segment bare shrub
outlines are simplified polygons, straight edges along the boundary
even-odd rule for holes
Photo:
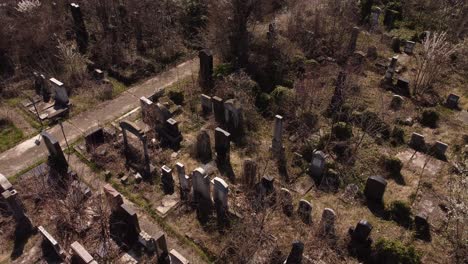
[[[78,52],[76,48],[73,44],[69,44],[59,41],[57,46],[58,50],[58,57],[62,63],[63,67],[62,80],[70,86],[73,87],[80,84],[82,80],[86,77],[87,71],[87,58]]]

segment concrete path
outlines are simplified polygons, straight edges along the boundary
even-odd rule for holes
[[[80,114],[64,122],[63,127],[69,144],[73,143],[81,136],[85,134],[89,129],[98,124],[106,124],[116,119],[135,108],[139,107],[139,98],[143,96],[149,97],[158,91],[167,87],[180,80],[198,72],[198,59],[194,59],[185,62],[142,83],[134,86],[125,91],[118,97],[112,100],[104,102],[87,111]],[[40,137],[37,135],[0,154],[0,172],[6,176],[11,177],[22,170],[47,157],[47,150],[43,143],[38,146],[33,142]],[[59,140],[62,148],[66,148],[66,144],[65,139],[59,125],[53,127],[46,130]]]

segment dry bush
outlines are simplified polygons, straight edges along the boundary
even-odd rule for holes
[[[66,43],[59,41],[57,46],[58,52],[57,56],[59,59],[63,68],[61,76],[61,81],[67,84],[67,87],[71,88],[80,85],[83,80],[87,77],[87,58],[83,55],[79,53],[75,45]],[[71,93],[71,91],[68,92]]]

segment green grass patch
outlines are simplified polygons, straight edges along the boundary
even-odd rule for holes
[[[23,132],[15,126],[12,122],[8,121],[6,121],[2,124],[0,124],[0,152],[2,152],[8,149],[13,146],[24,138]]]
[[[113,90],[112,97],[114,98],[116,97],[126,90],[127,90],[128,87],[124,84],[120,82],[114,78],[110,77],[108,77],[109,80],[113,86]]]

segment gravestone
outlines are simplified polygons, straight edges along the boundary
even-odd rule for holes
[[[400,53],[401,49],[400,51],[401,42],[400,38],[396,37],[393,37],[392,40],[391,45],[391,49],[392,47],[393,52],[398,53]]]
[[[202,110],[202,114],[205,116],[209,116],[207,115],[211,114],[213,106],[212,105],[212,99],[210,96],[203,94],[201,94],[201,100]]]
[[[34,89],[37,95],[39,95],[43,97],[43,101],[46,102],[48,102],[50,98],[50,94],[47,88],[47,86],[46,79],[44,75],[35,71],[33,72],[34,82]],[[48,97],[46,101],[46,96]]]
[[[397,82],[395,88],[394,88],[396,93],[403,96],[410,97],[410,85],[409,81],[400,77],[400,78],[397,79]]]
[[[446,106],[452,109],[457,109],[460,107],[458,106],[460,97],[459,96],[454,94],[450,94],[447,98],[446,102]]]
[[[210,162],[212,159],[211,141],[209,135],[207,131],[203,129],[200,132],[197,136],[196,143],[196,153],[197,157],[201,162],[206,163]]]
[[[275,195],[274,181],[274,177],[265,175],[266,176],[263,176],[259,183],[258,182],[255,186],[255,194],[256,198],[255,200],[256,204],[259,208],[263,208],[266,205],[271,205],[275,203],[276,201]]]
[[[131,167],[138,171],[143,169],[143,177],[147,178],[151,178],[151,166],[148,151],[147,138],[143,131],[134,123],[129,121],[121,121],[120,126],[122,131],[124,142],[124,151],[126,159],[126,164]],[[132,160],[131,152],[129,144],[127,132],[131,133],[139,139],[143,146],[143,150],[144,156],[143,166],[140,166],[139,161]]]
[[[100,69],[94,69],[93,74],[94,79],[98,81],[100,81],[104,80],[105,76],[105,73]]]
[[[174,181],[172,173],[172,169],[165,165],[161,168],[162,173],[161,178],[161,180],[162,184],[164,193],[167,195],[170,195],[174,193]]]
[[[397,70],[396,69],[396,68],[398,61],[398,56],[395,56],[391,58],[390,63],[388,67],[390,69],[393,71]]]
[[[424,151],[426,147],[425,138],[424,136],[418,133],[413,132],[410,139],[409,146],[416,150],[420,151]]]
[[[369,46],[367,50],[367,54],[366,55],[369,59],[373,60],[377,59],[378,55],[377,48],[376,46]]]
[[[336,231],[335,230],[336,213],[332,209],[328,208],[325,208],[323,211],[321,221],[322,234],[328,236],[334,236]]]
[[[434,154],[438,157],[445,157],[446,152],[448,148],[448,146],[447,144],[440,141],[436,141],[434,145]]]
[[[378,29],[380,15],[382,11],[381,8],[376,7],[374,8],[373,8],[371,13],[370,22],[371,30],[375,30]]]
[[[104,143],[105,138],[104,137],[104,131],[102,127],[98,126],[93,128],[88,132],[87,132],[85,136],[85,140],[86,150],[89,152],[98,146]]]
[[[293,203],[293,199],[291,193],[288,189],[284,188],[281,188],[280,191],[280,203],[284,214],[291,218],[292,215],[294,210]]]
[[[372,176],[367,179],[366,185],[364,191],[364,193],[368,200],[375,201],[373,202],[381,203],[383,202],[383,198],[387,184],[386,180],[383,177],[379,176]]]
[[[301,264],[302,262],[302,257],[304,249],[304,245],[302,242],[298,241],[294,241],[292,245],[292,247],[291,251],[288,256],[285,262],[285,264]]]
[[[321,151],[314,151],[313,155],[312,156],[312,160],[309,169],[310,174],[312,178],[318,182],[320,182],[325,171],[326,160],[324,159],[326,158],[325,154]]]
[[[105,184],[107,185],[103,186],[103,190],[108,203],[110,206],[112,212],[116,211],[116,210],[120,209],[120,206],[124,203],[122,195],[109,184]]]
[[[416,43],[412,41],[406,41],[405,43],[404,52],[408,54],[413,54]]]
[[[8,181],[7,177],[0,173],[0,193],[2,193],[6,191],[9,191],[13,189],[13,187],[9,180]]]
[[[242,109],[239,102],[235,99],[231,99],[224,102],[225,116],[226,127],[228,132],[232,135],[232,140],[236,142],[240,141],[244,134],[244,130],[243,117]]]
[[[170,263],[173,264],[189,264],[189,261],[184,257],[177,251],[174,249],[172,249],[169,253],[170,259]]]
[[[167,119],[163,126],[159,131],[160,139],[161,137],[161,142],[163,145],[167,145],[172,148],[178,149],[183,138],[178,126],[178,121],[174,120],[176,119],[168,118],[170,119]]]
[[[138,241],[147,251],[152,253],[156,251],[156,243],[154,238],[144,231],[141,231],[138,238]]]
[[[156,119],[159,124],[165,124],[168,119],[172,118],[172,115],[168,108],[162,104],[158,102],[156,105],[155,109],[156,111]]]
[[[337,79],[333,95],[331,99],[331,101],[328,108],[328,112],[333,115],[335,113],[341,110],[341,108],[344,102],[343,90],[346,80],[347,76],[345,72],[341,71],[340,71],[338,76]]]
[[[138,216],[136,212],[133,207],[128,204],[124,203],[120,205],[120,207],[117,213],[118,217],[117,221],[116,221],[119,226],[118,235],[121,240],[131,245],[137,242],[141,229],[139,223]]]
[[[158,256],[158,260],[157,263],[169,263],[169,252],[167,244],[166,237],[165,233],[161,232],[160,232],[152,237],[155,241],[156,247],[156,255]]]
[[[154,107],[153,102],[149,99],[143,96],[143,97],[140,98],[140,102],[142,117],[143,122],[147,124],[152,124],[153,120],[151,119],[154,118]]]
[[[371,224],[366,220],[360,220],[356,226],[352,233],[352,239],[362,243],[368,241],[369,236],[373,228]]]
[[[60,173],[66,173],[68,170],[68,163],[65,157],[59,142],[50,134],[46,131],[42,131],[41,135],[45,143],[49,153],[48,160],[49,165],[55,170],[59,172]]]
[[[197,216],[201,223],[206,223],[208,220],[213,208],[210,189],[210,176],[206,175],[205,170],[201,168],[198,168],[193,171],[192,180],[193,178],[193,192],[194,198],[193,200],[196,205],[197,210]]]
[[[390,105],[391,108],[395,110],[399,110],[402,106],[404,101],[403,97],[399,95],[393,95]]]
[[[214,185],[213,192],[213,197],[217,216],[217,220],[218,224],[219,227],[223,227],[227,225],[228,219],[228,198],[229,188],[225,181],[219,177],[215,177],[213,181]]]
[[[353,54],[354,53],[356,49],[357,41],[360,31],[360,28],[358,27],[353,27],[350,40],[348,45],[348,49],[347,50],[349,55]]]
[[[257,182],[257,164],[254,160],[250,159],[246,159],[243,163],[243,181],[246,186],[250,187],[254,187],[254,186]]]
[[[230,138],[231,134],[224,130],[218,127],[215,130],[215,149],[217,157],[217,162],[221,164],[229,164],[230,162]]]
[[[66,257],[66,253],[61,247],[58,243],[56,239],[42,226],[39,226],[38,229],[39,233],[41,234],[46,245],[50,246],[60,258],[64,259]]]
[[[299,202],[298,210],[297,211],[300,218],[304,223],[309,224],[312,222],[312,204],[308,201],[304,199],[301,199]]]
[[[189,199],[190,189],[191,188],[190,183],[190,178],[185,172],[185,168],[183,164],[179,162],[177,164],[176,162],[176,167],[178,175],[180,190],[180,196],[181,200],[186,201]]]
[[[282,141],[282,137],[283,131],[282,133],[283,127],[283,117],[279,115],[275,115],[275,123],[273,133],[272,146],[272,150],[275,157],[278,157],[283,153],[284,149]]]
[[[214,110],[215,121],[220,125],[224,124],[225,122],[225,117],[224,100],[216,96],[214,96],[213,98],[212,96],[213,112]]]
[[[94,259],[88,251],[77,241],[76,241],[71,244],[72,257],[71,262],[71,263],[80,264],[86,264],[91,263],[95,260]],[[98,262],[93,262],[96,263]]]
[[[414,218],[414,222],[416,234],[420,237],[426,238],[430,236],[430,225],[428,221],[428,216],[426,213],[422,212],[419,212]]]
[[[81,54],[85,54],[87,52],[88,44],[88,32],[87,32],[83,17],[80,6],[79,5],[75,3],[71,3],[70,6],[71,11],[74,23],[73,28],[75,32],[76,36],[76,40],[78,48]]]
[[[14,189],[10,189],[12,190],[5,190],[5,191],[1,193],[2,198],[6,201],[7,204],[9,209],[13,215],[17,223],[22,223],[27,217],[25,214],[24,209],[20,201],[19,200],[17,191]]]
[[[203,91],[209,91],[213,88],[214,84],[213,79],[213,56],[210,50],[204,49],[199,52],[200,69],[199,72],[199,84]]]
[[[67,108],[69,104],[69,100],[67,92],[63,83],[54,78],[50,78],[49,80],[53,88],[55,96],[54,97],[55,102],[54,107],[57,109],[63,108]]]

